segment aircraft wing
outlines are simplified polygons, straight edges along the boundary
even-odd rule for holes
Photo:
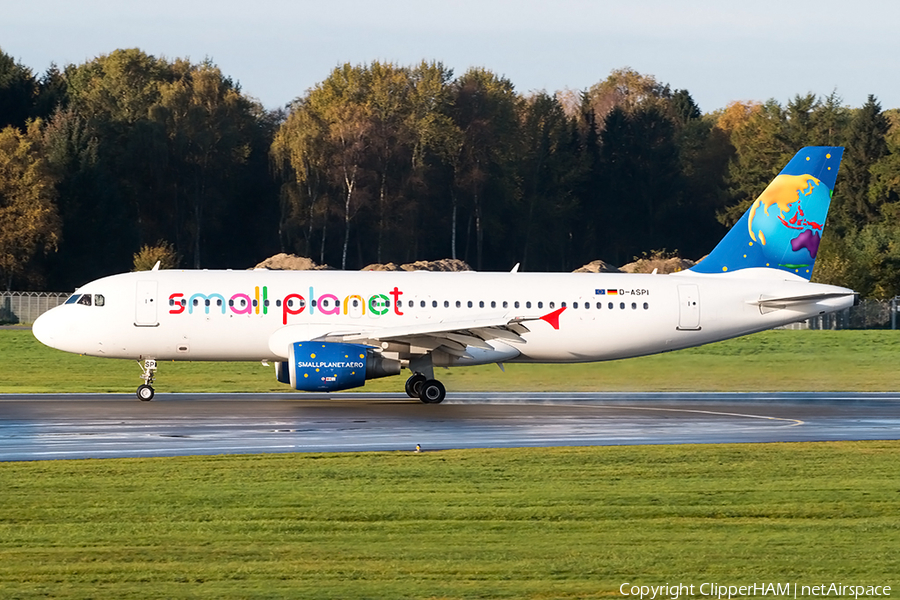
[[[566,309],[563,307],[545,315],[508,317],[500,314],[494,317],[454,320],[437,323],[391,327],[351,334],[340,334],[335,337],[325,335],[323,341],[339,341],[369,344],[387,349],[392,343],[404,346],[402,350],[411,354],[422,354],[438,349],[457,356],[466,356],[465,348],[469,346],[489,351],[495,350],[487,342],[491,340],[520,343],[526,343],[521,335],[530,331],[524,322],[542,320],[559,329],[559,315]]]
[[[469,346],[490,351],[494,349],[487,342],[491,340],[519,343],[525,342],[521,335],[530,331],[524,322],[541,318],[539,317],[530,318],[501,316],[494,318],[467,319],[415,325],[390,327],[353,333],[333,332],[316,339],[322,341],[360,343],[392,350],[396,349],[412,355],[424,354],[436,350],[441,350],[456,356],[466,356],[466,347]]]
[[[281,329],[269,340],[270,349],[277,354],[283,354],[290,343],[298,341],[314,341],[363,344],[409,355],[422,355],[439,349],[455,356],[467,357],[466,348],[471,347],[489,351],[495,350],[488,342],[494,340],[503,342],[526,343],[522,335],[530,331],[525,322],[543,320],[558,330],[560,314],[565,308],[540,316],[520,316],[510,317],[506,314],[469,319],[451,320],[440,322],[355,330],[343,329],[324,330],[319,327],[292,326]]]

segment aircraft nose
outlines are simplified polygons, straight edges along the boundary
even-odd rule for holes
[[[35,321],[32,326],[32,333],[36,339],[46,346],[54,347],[54,339],[58,329],[58,320],[54,312],[57,310],[54,308],[40,315]]]

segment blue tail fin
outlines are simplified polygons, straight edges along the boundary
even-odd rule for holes
[[[689,270],[700,273],[721,273],[756,267],[765,267],[782,270],[799,275],[810,280],[843,151],[842,147],[807,147],[800,150],[781,172],[752,204],[749,209],[708,256]]]

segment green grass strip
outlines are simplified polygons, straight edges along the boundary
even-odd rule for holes
[[[682,391],[894,391],[900,388],[900,331],[807,331],[777,330],[676,352],[619,361],[573,365],[542,365],[508,364],[504,374],[494,365],[436,371],[449,391]],[[0,393],[59,392],[132,392],[139,383],[140,368],[132,361],[85,357],[57,351],[39,344],[27,330],[0,330]],[[276,382],[273,368],[254,363],[160,362],[156,389],[161,392],[248,392],[289,391],[289,387]],[[403,391],[404,376],[371,381],[358,391]]]
[[[900,442],[846,442],[832,443],[477,450],[412,453],[319,454],[54,461],[0,464],[0,595],[4,598],[522,598],[617,598],[620,584],[795,582],[804,585],[837,582],[897,587],[900,582],[900,482],[897,477]]]

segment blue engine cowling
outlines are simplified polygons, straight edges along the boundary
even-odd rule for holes
[[[400,361],[388,359],[365,345],[324,342],[295,342],[289,347],[289,361],[276,363],[276,376],[280,382],[289,384],[295,389],[305,391],[335,391],[363,386],[366,380],[400,373]]]

